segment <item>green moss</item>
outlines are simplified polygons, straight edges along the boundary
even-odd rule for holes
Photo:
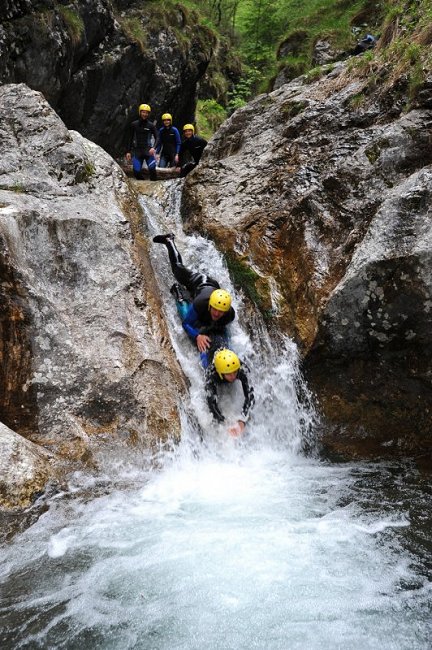
[[[268,291],[266,296],[259,287],[263,285],[262,278],[249,266],[245,260],[236,256],[232,253],[225,253],[225,259],[230,275],[235,285],[241,288],[249,299],[253,302],[267,320],[273,316],[273,312],[269,307],[270,301]]]
[[[82,17],[75,10],[71,8],[66,6],[61,5],[57,8],[64,21],[66,25],[71,38],[72,42],[76,44],[79,43],[84,33],[85,29],[84,23]]]
[[[96,170],[94,165],[91,161],[86,161],[83,166],[78,169],[75,179],[76,183],[88,182],[94,175]]]
[[[282,105],[280,110],[284,118],[287,119],[294,117],[304,111],[308,105],[307,101],[301,100],[303,101],[291,101],[287,102]]]
[[[382,150],[388,148],[390,144],[389,140],[383,138],[374,143],[364,151],[370,163],[373,165],[380,156]]]
[[[26,191],[24,185],[20,183],[15,183],[15,184],[9,187],[1,187],[1,189],[8,190],[19,194],[27,192]]]

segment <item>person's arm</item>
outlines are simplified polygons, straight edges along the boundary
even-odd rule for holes
[[[177,155],[180,153],[181,143],[181,139],[180,134],[177,128],[173,126],[173,130],[175,134],[176,156]]]
[[[248,380],[248,375],[244,365],[243,365],[238,372],[237,378],[241,381],[245,399],[244,400],[241,416],[233,426],[229,427],[228,431],[231,436],[235,437],[239,436],[244,432],[250,411],[254,405],[255,401],[253,389]]]
[[[223,423],[225,419],[219,408],[217,396],[217,378],[216,380],[215,372],[213,368],[206,369],[205,380],[205,390],[208,407],[214,418],[218,423]]]
[[[135,132],[135,124],[133,121],[130,125],[129,130],[128,149],[126,153],[126,160],[130,160],[132,156],[132,151],[134,146]]]
[[[187,334],[194,340],[195,340],[200,333],[199,329],[196,328],[195,325],[198,320],[198,315],[195,310],[193,305],[191,305],[182,323],[182,325]]]
[[[238,379],[241,381],[244,395],[244,401],[242,411],[242,421],[246,422],[249,417],[250,412],[254,405],[255,401],[254,392],[253,388],[249,382],[248,375],[244,365],[240,369],[238,373]]]
[[[155,124],[150,122],[150,127],[154,140],[154,144],[150,146],[149,150],[149,154],[151,155],[155,155],[156,151],[154,150],[158,143],[159,137],[158,131],[155,125]]]
[[[160,129],[159,129],[156,141],[154,148],[155,148],[155,152],[158,154],[160,153],[162,146],[161,137],[162,128]]]

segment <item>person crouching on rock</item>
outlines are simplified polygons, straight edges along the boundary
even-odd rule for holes
[[[183,313],[178,309],[182,319],[182,325],[187,334],[195,343],[200,353],[205,353],[209,351],[212,345],[212,340],[216,337],[226,337],[225,327],[235,319],[235,312],[231,305],[232,299],[228,291],[221,289],[219,283],[209,276],[192,270],[184,266],[181,256],[174,242],[174,234],[170,233],[163,235],[158,235],[153,238],[153,242],[163,244],[167,247],[171,268],[174,276],[178,283],[186,288],[192,298],[192,302]],[[174,284],[170,290],[178,302],[185,302],[181,286]]]
[[[141,104],[139,107],[139,119],[131,123],[130,130],[128,150],[126,154],[126,160],[130,161],[132,159],[134,177],[140,180],[144,178],[142,167],[145,160],[148,168],[150,180],[157,181],[156,170],[155,146],[157,146],[158,134],[156,127],[149,119],[151,109],[148,104]]]
[[[203,152],[208,143],[204,138],[195,135],[195,129],[193,124],[185,124],[183,128],[183,134],[184,138],[180,147],[180,161],[181,165],[180,172],[180,176],[184,177],[197,166],[201,158]]]
[[[229,434],[235,437],[240,436],[244,431],[249,414],[255,402],[253,387],[251,385],[249,381],[249,368],[243,363],[241,363],[239,357],[232,351],[228,349],[217,350],[214,355],[213,362],[205,371],[205,388],[207,403],[210,411],[217,422],[222,423],[226,420],[219,407],[218,400],[218,388],[224,384],[232,384],[237,380],[241,381],[244,397],[244,401],[241,414],[235,425],[228,428]]]

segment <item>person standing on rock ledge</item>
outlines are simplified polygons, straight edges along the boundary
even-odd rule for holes
[[[156,167],[155,148],[158,142],[158,134],[155,124],[148,119],[152,108],[147,104],[141,104],[139,107],[139,119],[132,122],[130,128],[128,151],[126,154],[126,160],[132,160],[134,176],[138,179],[144,179],[142,168],[145,160],[149,171],[150,180],[154,181],[157,180],[156,173]]]
[[[225,327],[235,319],[235,312],[231,305],[232,299],[228,291],[221,289],[218,282],[209,276],[192,270],[184,266],[181,256],[174,243],[174,234],[170,233],[163,235],[158,235],[153,238],[153,242],[164,244],[167,248],[171,267],[174,277],[181,286],[176,283],[172,286],[170,291],[178,302],[186,302],[183,293],[182,286],[186,288],[192,298],[192,302],[181,316],[183,328],[191,339],[195,342],[200,353],[209,353],[215,339],[217,340],[226,339]]]
[[[159,129],[158,136],[158,142],[155,148],[157,156],[160,154],[159,163],[159,168],[176,167],[179,163],[179,154],[181,143],[180,133],[177,128],[172,125],[172,115],[166,112],[162,117],[163,126]]]
[[[195,135],[195,129],[193,124],[185,124],[183,128],[183,134],[184,138],[180,147],[180,176],[184,177],[197,166],[201,158],[203,152],[208,143],[205,139]]]

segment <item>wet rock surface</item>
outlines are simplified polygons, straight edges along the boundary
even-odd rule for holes
[[[186,180],[182,210],[188,227],[212,236],[237,262],[255,273],[255,285],[248,295],[268,316],[271,328],[290,334],[301,346],[308,378],[319,399],[326,422],[326,444],[353,454],[376,456],[390,454],[430,455],[432,414],[431,313],[432,278],[431,270],[432,114],[421,92],[408,110],[403,80],[371,92],[367,80],[349,78],[344,64],[337,64],[327,77],[309,85],[302,77],[267,95],[263,95],[232,115],[209,144],[199,167]]]
[[[185,388],[184,380],[170,345],[150,264],[141,211],[122,171],[104,151],[75,132],[69,131],[41,95],[22,84],[0,87],[0,325],[0,409],[2,422],[19,436],[23,436],[67,462],[93,463],[94,453],[103,442],[145,446],[149,447],[180,432],[176,398]]]

